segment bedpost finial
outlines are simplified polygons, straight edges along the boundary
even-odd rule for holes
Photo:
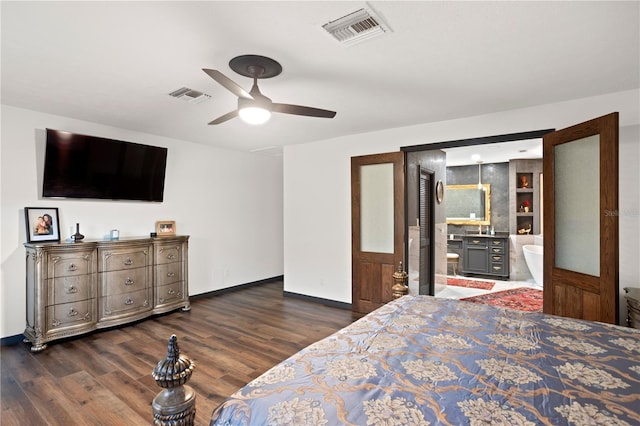
[[[165,389],[154,398],[152,405],[155,426],[193,426],[195,419],[195,391],[185,384],[190,378],[196,365],[186,356],[181,357],[176,334],[170,336],[167,351],[167,357],[159,362],[151,374],[158,386]]]
[[[397,271],[393,273],[394,284],[392,287],[392,295],[394,298],[398,298],[404,295],[408,294],[408,289],[407,285],[408,275],[403,269],[403,262],[399,261],[398,267]]]
[[[179,348],[177,340],[177,336],[174,334],[170,336],[169,341],[167,353],[167,359],[169,359],[173,360],[178,359],[179,355]]]
[[[196,365],[188,357],[179,355],[180,353],[176,335],[172,335],[169,340],[167,354],[166,358],[158,362],[157,366],[153,370],[152,375],[158,386],[169,389],[183,385],[188,381]]]

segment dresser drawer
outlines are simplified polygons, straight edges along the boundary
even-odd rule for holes
[[[487,247],[487,239],[485,238],[481,238],[465,237],[464,240],[464,244],[468,246],[481,247]]]
[[[53,330],[59,328],[86,323],[90,323],[95,321],[93,303],[95,303],[95,299],[81,301],[50,306],[46,308],[46,313],[48,330]]]
[[[96,274],[90,274],[88,275],[60,277],[49,280],[49,290],[50,296],[48,301],[48,305],[55,305],[83,300],[95,297]]]
[[[493,254],[501,254],[505,252],[504,248],[502,247],[491,247],[490,249],[490,253]]]
[[[504,255],[500,254],[491,254],[490,257],[491,262],[494,263],[503,264],[505,257],[504,259]]]
[[[183,263],[175,263],[162,264],[156,266],[156,286],[162,286],[175,282],[182,281],[182,271]]]
[[[490,267],[490,273],[493,274],[503,275],[504,274],[506,270],[504,265],[502,264],[498,264],[492,263]]]
[[[101,315],[101,319],[109,319],[119,315],[136,312],[142,312],[151,309],[151,289],[144,289],[138,291],[109,296],[102,298]]]
[[[133,292],[145,289],[151,286],[149,274],[150,274],[150,268],[135,268],[135,269],[115,271],[105,272],[101,273],[101,296],[117,295],[120,294]]]
[[[491,247],[498,247],[503,248],[505,243],[506,242],[502,239],[492,239],[491,242]]]
[[[150,263],[149,249],[145,247],[134,250],[130,249],[123,251],[107,251],[109,250],[100,251],[100,260],[99,272],[125,270],[147,267]]]
[[[84,275],[95,272],[94,268],[95,260],[95,251],[90,251],[82,252],[77,252],[63,253],[59,254],[53,253],[49,254],[48,265],[47,278],[54,279],[59,277]]]
[[[184,291],[184,282],[180,281],[168,285],[164,285],[157,288],[156,299],[156,306],[157,306],[173,302],[177,300],[183,300],[185,296]]]
[[[175,262],[182,262],[183,258],[183,252],[182,245],[178,243],[168,243],[155,246],[155,254],[156,264],[163,264]]]

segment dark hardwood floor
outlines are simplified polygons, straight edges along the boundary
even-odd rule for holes
[[[52,343],[42,353],[30,353],[30,345],[21,343],[1,348],[1,412],[0,421],[1,425],[124,425],[153,424],[151,402],[160,390],[150,374],[159,361],[165,358],[169,336],[176,334],[181,352],[197,364],[189,384],[196,392],[196,425],[207,425],[213,409],[233,392],[291,354],[349,324],[360,316],[348,310],[331,307],[291,297],[283,297],[283,282],[276,281],[214,296],[192,300],[191,312],[177,311],[119,328]]]

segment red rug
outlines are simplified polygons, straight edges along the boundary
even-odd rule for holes
[[[447,277],[447,284],[449,285],[470,288],[482,289],[487,290],[491,290],[495,283],[488,281],[484,281],[465,279],[451,277]]]
[[[543,291],[531,288],[523,287],[513,289],[495,292],[482,295],[459,299],[462,300],[477,303],[486,304],[523,311],[532,312],[542,312],[543,304]]]

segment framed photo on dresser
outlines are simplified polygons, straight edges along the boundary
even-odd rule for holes
[[[60,229],[58,212],[58,208],[34,207],[24,207],[25,217],[25,222],[27,238],[27,242],[60,242]]]
[[[165,236],[176,236],[176,226],[175,221],[156,221],[156,233],[158,237]]]

